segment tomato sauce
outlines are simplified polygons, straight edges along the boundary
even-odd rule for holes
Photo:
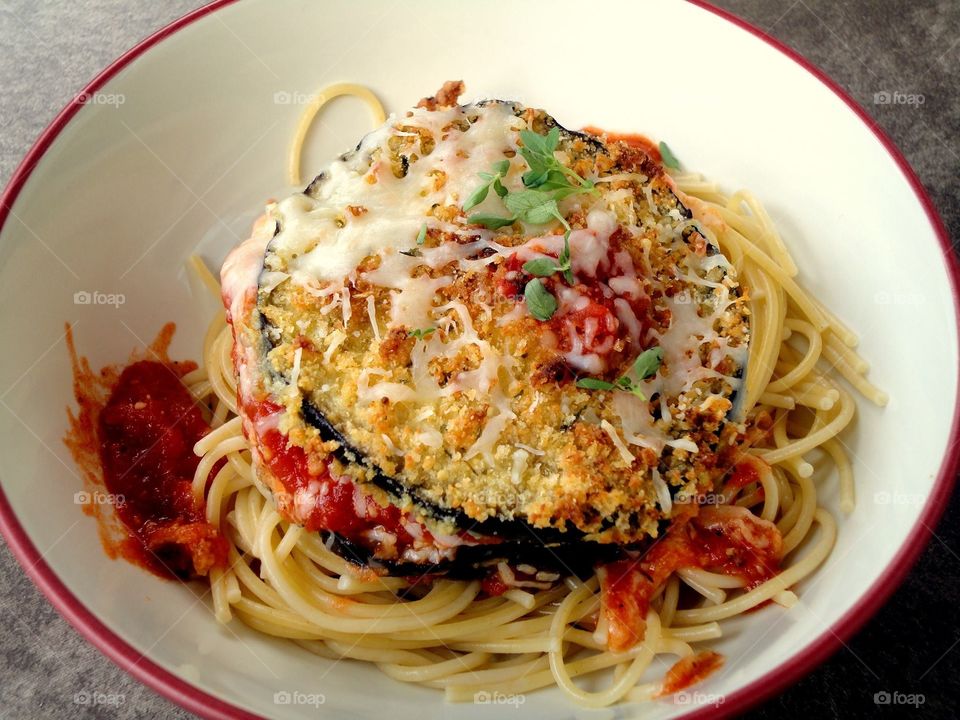
[[[572,285],[584,306],[572,311],[561,308],[545,323],[556,338],[560,352],[574,351],[573,333],[580,345],[579,351],[608,357],[608,367],[616,367],[620,349],[628,346],[616,341],[626,339],[626,329],[618,319],[615,300],[622,300],[629,305],[639,325],[638,337],[644,338],[651,325],[650,311],[651,305],[650,299],[644,295],[638,297],[615,295],[600,284],[615,273],[616,257],[622,250],[622,228],[617,228],[610,237],[606,256],[597,264],[597,277],[584,282],[577,281]],[[514,253],[499,267],[498,288],[503,296],[519,301],[523,298],[525,285],[534,277],[524,270],[520,253]],[[569,285],[561,273],[539,278],[546,289],[555,297],[559,297],[560,285]],[[557,257],[535,244],[526,249]]]
[[[630,146],[642,150],[654,160],[658,162],[663,162],[663,158],[660,155],[660,146],[645,135],[638,133],[619,133],[609,132],[600,128],[595,125],[588,125],[582,130],[589,135],[595,135],[598,137],[604,137],[608,140],[617,140]]]
[[[104,484],[119,517],[131,533],[124,555],[160,576],[185,578],[207,574],[211,568],[226,566],[228,546],[218,530],[205,520],[203,503],[196,500],[191,489],[199,459],[192,451],[193,445],[210,431],[193,399],[181,382],[178,372],[168,364],[144,359],[125,367],[105,404],[99,414],[97,433]]]
[[[670,668],[666,674],[658,697],[674,694],[701,682],[723,665],[724,659],[721,654],[711,651],[702,651],[695,654],[683,657]]]
[[[507,592],[511,588],[503,580],[498,571],[493,571],[482,580],[481,587],[482,591],[489,597],[498,597]]]
[[[288,494],[288,498],[275,498],[281,515],[311,531],[329,531],[371,550],[376,559],[394,560],[408,549],[421,549],[439,544],[425,525],[394,505],[381,506],[372,496],[366,494],[350,479],[331,475],[327,464],[310,457],[304,449],[288,442],[288,437],[274,427],[257,433],[256,443],[264,464]],[[270,418],[282,412],[283,408],[268,400],[253,406],[249,403],[243,406],[243,412],[257,424],[270,424]],[[462,529],[455,534],[466,545],[498,544],[503,541],[500,537],[475,535]],[[385,543],[376,539],[381,530],[393,536],[391,542]],[[296,498],[305,494],[309,499],[306,507],[297,504]]]
[[[432,545],[435,539],[426,528],[413,520],[396,506],[382,506],[368,495],[362,495],[359,501],[364,512],[363,516],[358,515],[357,486],[352,480],[332,476],[326,463],[313,463],[304,449],[288,442],[288,437],[274,427],[258,432],[257,442],[264,464],[289,494],[292,499],[280,504],[282,513],[301,524],[309,531],[327,530],[370,549],[381,559],[391,559],[415,544],[415,537],[407,530],[407,524],[413,522],[419,526],[423,544]],[[269,426],[271,418],[283,413],[283,407],[267,401],[256,404],[248,403],[244,405],[244,413],[254,421],[254,426]],[[374,539],[371,532],[379,528],[395,536],[395,542],[390,549]],[[305,494],[311,498],[309,506],[303,509],[296,505],[296,498]]]
[[[740,462],[735,466],[733,471],[727,481],[724,489],[741,489],[751,484],[760,482],[760,477],[758,472],[754,465],[750,462]]]
[[[616,653],[627,650],[643,639],[646,628],[646,617],[649,606],[649,601],[655,590],[653,583],[641,569],[636,560],[620,560],[600,567],[599,574],[601,582],[602,610],[608,622],[607,637],[608,648]]]
[[[745,590],[749,590],[774,577],[780,570],[782,538],[775,525],[756,517],[744,508],[721,506],[701,508],[699,513],[676,518],[663,539],[656,543],[641,558],[618,560],[601,568],[601,589],[603,606],[609,625],[608,637],[610,650],[621,651],[628,649],[643,637],[650,599],[675,571],[684,568],[697,568],[746,580]]]
[[[498,272],[497,287],[502,297],[517,303],[523,299],[525,280],[522,268],[523,262],[518,253],[512,253],[500,266],[490,266],[490,270]]]
[[[575,286],[578,293],[589,301],[584,307],[565,314],[557,313],[549,321],[551,329],[559,339],[559,346],[562,351],[569,352],[574,349],[569,330],[573,330],[583,346],[582,352],[612,357],[607,366],[617,367],[616,356],[617,340],[626,339],[626,332],[617,316],[614,303],[614,297],[606,297],[599,286],[594,284],[588,285],[579,284]],[[640,325],[639,338],[645,337],[650,326],[649,317],[650,302],[648,297],[630,298],[622,297],[618,298],[627,301]],[[551,279],[552,284],[559,281]]]
[[[604,137],[608,140],[613,141],[620,141],[632,147],[640,149],[656,162],[661,163],[662,159],[659,149],[659,145],[648,138],[644,135],[637,133],[621,133],[609,132],[595,126],[585,126],[582,132],[599,137]]]
[[[535,573],[523,571],[511,563],[504,563],[509,568],[508,572],[512,574],[516,584],[509,584],[498,567],[493,568],[481,581],[481,590],[487,597],[497,597],[514,588],[525,589],[540,587],[540,585],[530,585],[522,586],[518,583],[542,583],[544,587],[553,581],[538,580]]]

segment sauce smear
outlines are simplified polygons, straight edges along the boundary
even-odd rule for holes
[[[620,141],[632,147],[637,148],[645,152],[650,158],[659,163],[663,161],[659,150],[659,146],[646,136],[638,133],[623,133],[609,132],[595,126],[587,126],[583,128],[583,132],[592,135],[605,138],[610,141]]]
[[[258,430],[255,443],[264,465],[277,479],[285,492],[275,492],[274,497],[279,513],[288,521],[301,525],[309,532],[327,531],[368,549],[377,560],[397,560],[407,551],[436,545],[437,541],[427,527],[393,504],[381,505],[348,477],[334,477],[325,461],[317,459],[301,447],[290,443],[288,437],[278,429],[279,420],[284,408],[271,401],[265,400],[258,402],[242,402],[242,412]],[[472,536],[466,531],[458,531],[457,536],[466,544],[496,543],[499,539]]]
[[[674,508],[690,508],[675,519],[663,539],[656,543],[641,558],[619,560],[601,567],[599,571],[603,610],[608,621],[608,647],[613,651],[625,651],[644,638],[646,626],[645,619],[651,598],[676,570],[684,568],[697,568],[744,579],[747,591],[776,576],[780,569],[782,538],[775,525],[756,516],[745,508],[733,506],[695,507],[679,505]]]
[[[66,339],[72,367],[74,396],[79,410],[67,409],[69,430],[63,439],[83,476],[84,489],[74,497],[85,513],[96,518],[103,547],[110,558],[121,557],[164,578],[189,578],[207,574],[214,567],[226,567],[228,544],[216,528],[205,521],[203,502],[195,500],[190,489],[199,460],[193,453],[193,445],[211,430],[180,378],[197,367],[195,363],[171,361],[168,351],[176,326],[168,322],[149,346],[134,352],[126,365],[109,365],[95,372],[86,358],[77,353],[70,325],[66,326]]]
[[[142,360],[126,367],[99,416],[98,433],[104,485],[114,499],[117,514],[141,544],[141,564],[162,576],[188,577],[207,574],[212,567],[226,566],[227,544],[216,528],[205,521],[203,507],[192,494],[191,485],[199,460],[192,451],[193,445],[210,431],[194,401],[173,370],[161,362]]]
[[[683,657],[672,666],[665,676],[662,687],[657,696],[659,697],[677,693],[702,681],[721,667],[724,661],[723,655],[712,651],[702,651],[695,654]]]

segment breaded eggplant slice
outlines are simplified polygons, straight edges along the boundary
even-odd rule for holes
[[[522,129],[545,135],[558,124],[549,114],[511,102],[489,101],[476,104],[416,109],[391,119],[326,168],[305,190],[270,207],[275,233],[266,250],[256,301],[262,335],[256,367],[272,400],[285,408],[279,429],[312,457],[326,461],[335,477],[348,477],[384,502],[397,505],[433,529],[625,544],[656,536],[677,492],[704,493],[724,470],[718,448],[730,425],[734,397],[741,385],[749,341],[748,313],[731,264],[704,234],[674,193],[661,165],[636,147],[561,129],[554,159],[596,188],[562,198],[557,208],[569,226],[570,274],[556,272],[537,281],[558,306],[549,318],[527,298],[533,276],[523,267],[529,260],[558,258],[564,250],[564,226],[555,218],[538,225],[515,220],[495,230],[471,220],[477,215],[509,217],[499,186],[466,213],[463,205],[503,165],[502,189],[519,194],[529,167],[520,152]],[[650,348],[661,348],[663,362],[644,380],[632,368],[637,357]],[[577,380],[588,377],[614,384],[613,390],[578,386]]]

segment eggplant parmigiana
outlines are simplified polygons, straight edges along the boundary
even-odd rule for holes
[[[224,267],[223,286],[235,335],[242,415],[257,467],[284,518],[310,530],[330,531],[353,556],[406,575],[428,565],[433,573],[477,574],[503,558],[554,571],[617,554],[611,549],[658,537],[677,493],[696,495],[711,491],[735,427],[730,424],[747,357],[749,334],[746,302],[723,254],[699,232],[690,212],[672,191],[661,166],[636,147],[564,130],[545,112],[498,100],[475,104],[421,107],[392,119],[324,169],[304,192],[270,205],[256,236]]]

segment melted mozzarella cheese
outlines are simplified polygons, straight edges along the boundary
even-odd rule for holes
[[[516,152],[515,133],[526,124],[506,106],[496,104],[474,109],[477,119],[466,132],[451,126],[465,117],[465,109],[453,108],[435,111],[414,110],[410,117],[391,117],[385,126],[366,136],[356,152],[329,165],[317,187],[317,196],[295,195],[279,203],[274,213],[281,229],[274,243],[297,255],[290,263],[290,273],[304,282],[337,280],[350,273],[366,257],[391,249],[396,252],[416,246],[415,241],[425,222],[430,226],[437,222],[426,219],[434,205],[458,204],[476,187],[478,172],[489,171],[493,163],[504,158],[504,152]],[[427,129],[437,141],[446,134],[449,140],[437,143],[431,154],[421,152],[418,162],[410,162],[405,176],[397,179],[382,155],[391,137],[399,136],[398,128],[407,126]],[[362,212],[356,215],[348,209],[362,197]],[[436,178],[440,172],[452,180],[437,187]]]
[[[228,320],[243,317],[244,302],[254,302],[256,295],[258,283],[262,268],[265,250],[273,235],[274,223],[261,219],[255,226],[251,237],[232,250],[228,255],[221,268],[221,288],[224,304],[229,314]]]
[[[340,308],[345,328],[351,317],[349,286],[359,281],[390,290],[389,312],[378,314],[373,297],[367,296],[367,312],[376,343],[381,342],[381,328],[442,329],[417,338],[411,357],[410,382],[389,382],[386,371],[366,367],[357,381],[357,398],[362,404],[387,400],[422,407],[457,392],[468,392],[492,408],[476,440],[464,453],[464,459],[481,458],[492,465],[499,438],[516,416],[499,382],[501,370],[511,368],[512,357],[498,352],[477,334],[467,308],[459,301],[438,305],[438,292],[456,281],[455,275],[440,274],[453,263],[463,273],[479,270],[500,258],[517,256],[520,261],[559,256],[565,246],[561,233],[532,236],[519,246],[498,245],[491,230],[465,229],[462,215],[456,223],[440,219],[437,207],[459,207],[481,182],[477,175],[507,157],[511,163],[503,183],[512,190],[523,188],[520,176],[527,166],[517,155],[517,132],[527,125],[506,104],[413,111],[401,117],[392,116],[384,126],[364,138],[357,150],[330,164],[308,194],[296,194],[268,209],[274,222],[232,254],[224,268],[224,295],[237,301],[255,288],[264,248],[277,227],[271,248],[285,260],[282,271],[270,269],[259,277],[264,293],[288,281],[329,302],[319,311],[328,314]],[[677,397],[700,380],[723,376],[700,361],[699,346],[711,342],[711,366],[737,351],[745,361],[746,347],[729,348],[712,326],[730,304],[727,285],[699,277],[713,268],[732,269],[723,255],[699,256],[691,252],[675,274],[688,288],[705,287],[715,290],[713,311],[702,317],[688,296],[663,299],[673,319],[667,332],[642,338],[644,324],[630,304],[647,299],[650,240],[644,239],[646,256],[636,260],[626,250],[611,249],[612,238],[622,226],[631,232],[640,228],[621,224],[612,204],[633,196],[625,189],[592,205],[579,205],[585,198],[568,198],[562,208],[583,210],[587,225],[569,233],[572,270],[581,282],[594,282],[614,309],[609,322],[623,331],[632,348],[639,350],[654,340],[663,348],[663,372],[638,384],[649,398],[660,392],[663,418],[671,421],[664,397]],[[605,420],[602,425],[626,464],[634,460],[629,444],[661,452],[665,446],[697,452],[691,440],[669,438],[656,428],[647,403],[630,393],[613,392],[612,409],[621,422],[618,429]],[[561,325],[570,348],[562,357],[577,372],[594,376],[608,371],[606,357],[616,340],[594,317],[588,317],[578,325],[571,320]],[[479,365],[453,374],[442,389],[429,368],[433,360],[479,350]],[[556,286],[560,318],[588,307],[592,300],[575,286]],[[670,220],[656,221],[653,226],[664,244],[682,243],[681,233],[694,224],[673,211]],[[443,435],[426,426],[413,432],[414,442],[432,448],[441,447]],[[457,234],[464,242],[444,242],[435,248],[417,244],[430,231]],[[322,359],[328,364],[346,337],[339,329],[331,334]],[[501,200],[492,192],[474,211],[504,214]],[[391,161],[391,150],[403,141],[406,161],[399,178]],[[513,452],[512,476],[518,477],[525,471],[528,452]],[[497,323],[511,323],[529,313],[520,302]],[[650,186],[642,186],[648,203],[656,209]],[[657,487],[662,506],[670,504]]]

